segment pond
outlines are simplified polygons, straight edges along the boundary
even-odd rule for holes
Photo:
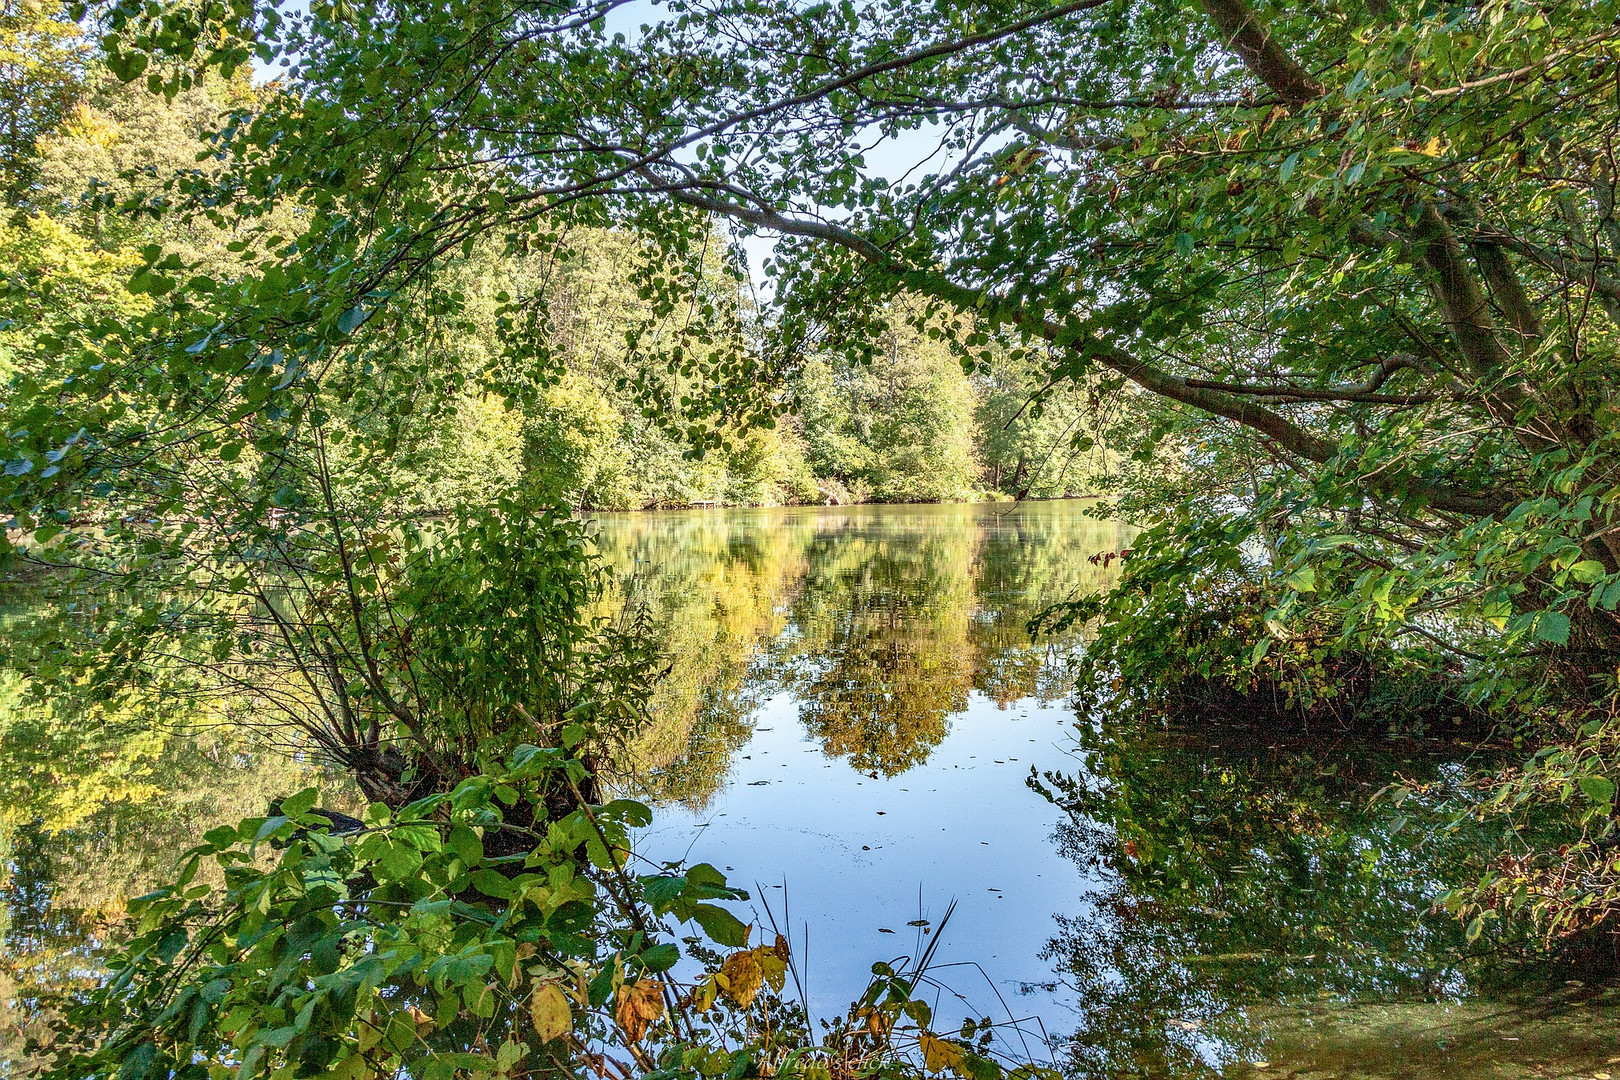
[[[1454,922],[1425,914],[1432,899],[1480,858],[1497,838],[1476,830],[1440,831],[1483,759],[1466,747],[1285,738],[1277,731],[1113,729],[1076,714],[1067,697],[1076,638],[1031,642],[1024,625],[1043,605],[1106,586],[1112,571],[1090,557],[1130,545],[1129,529],[1091,516],[1089,503],[724,510],[602,516],[596,539],[630,597],[650,610],[672,662],[652,724],[616,782],[659,807],[641,854],[711,860],[753,893],[756,917],[790,935],[813,1013],[833,1017],[861,990],[871,962],[919,952],[935,940],[939,1014],[997,1020],[1003,1045],[1089,1076],[1601,1077],[1620,1068],[1620,998],[1579,971],[1520,964],[1501,944],[1467,944]],[[21,1037],[38,1029],[34,992],[90,976],[97,946],[122,911],[203,828],[263,810],[266,799],[320,781],[338,799],[343,785],[242,727],[151,724],[151,716],[101,718],[111,737],[88,748],[37,723],[13,700],[0,716],[0,819],[7,851],[0,980],[4,1052],[22,1066]],[[1369,797],[1397,774],[1427,784],[1398,811]]]

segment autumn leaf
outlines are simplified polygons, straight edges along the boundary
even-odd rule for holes
[[[560,1037],[571,1029],[572,1019],[568,999],[561,987],[556,982],[543,982],[535,985],[531,994],[530,1011],[533,1025],[542,1042]]]
[[[733,954],[723,963],[719,974],[724,983],[727,995],[741,1007],[746,1009],[755,998],[762,985],[765,974],[759,962],[756,950],[745,950]]]
[[[939,1072],[960,1067],[963,1059],[963,1050],[954,1043],[924,1031],[919,1034],[919,1045],[923,1054],[925,1069],[930,1072]]]
[[[855,1011],[854,1016],[855,1020],[864,1020],[868,1032],[879,1039],[886,1037],[888,1031],[891,1026],[891,1019],[882,1009],[865,1006]]]
[[[649,1024],[663,1016],[665,1008],[661,985],[656,979],[644,978],[633,984],[627,984],[619,988],[615,1013],[615,1021],[632,1043],[641,1041]]]
[[[754,950],[756,961],[760,968],[764,982],[774,991],[780,993],[785,986],[786,962],[771,947],[762,946]]]
[[[709,975],[698,982],[691,994],[691,1003],[696,1012],[701,1013],[712,1007],[721,989],[717,975]]]

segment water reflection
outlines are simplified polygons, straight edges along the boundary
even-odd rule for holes
[[[1044,777],[1043,785],[1067,812],[1055,836],[1060,850],[1102,887],[1078,913],[1057,915],[1058,932],[1043,951],[1058,980],[1084,1003],[1065,1053],[1071,1070],[1086,1076],[1207,1076],[1247,1073],[1250,1062],[1279,1075],[1354,1064],[1355,1076],[1470,1075],[1461,1063],[1519,1068],[1544,1059],[1546,1040],[1505,1034],[1549,1005],[1534,1005],[1509,1024],[1508,1010],[1458,1002],[1499,995],[1529,1003],[1548,988],[1535,967],[1517,968],[1511,943],[1483,940],[1471,948],[1455,919],[1429,913],[1435,897],[1479,867],[1504,838],[1481,826],[1443,828],[1472,797],[1465,749],[1439,753],[1394,745],[1333,744],[1246,730],[1171,731],[1082,726],[1083,769]],[[1586,1021],[1565,1016],[1561,1063],[1594,1067],[1620,1051],[1612,1001]],[[1396,809],[1369,796],[1398,775],[1426,789]],[[1447,1047],[1462,1055],[1460,1031],[1475,1029],[1474,1052],[1442,1072]],[[1428,1057],[1431,1068],[1410,1073],[1411,1062]],[[1369,1027],[1386,1031],[1383,1041],[1366,1039]]]
[[[1110,576],[1085,557],[1124,546],[1129,532],[1119,524],[1090,517],[1081,503],[1010,506],[859,507],[605,516],[599,520],[598,546],[623,577],[625,592],[650,606],[674,665],[658,696],[657,724],[638,746],[639,786],[652,797],[700,808],[712,799],[750,730],[749,715],[771,694],[788,692],[800,703],[799,720],[828,753],[862,772],[895,777],[923,762],[946,735],[950,718],[966,708],[970,691],[980,691],[1004,708],[1029,697],[1048,704],[1066,694],[1062,665],[1050,662],[1061,643],[1034,645],[1024,629],[1030,617],[1050,602],[1096,590]]]
[[[604,516],[596,540],[628,596],[649,610],[672,665],[622,782],[663,806],[646,850],[713,861],[793,915],[796,946],[807,924],[811,1008],[826,1016],[858,993],[871,960],[919,949],[947,904],[958,903],[941,952],[939,1016],[1040,1016],[1067,1068],[1081,1076],[1589,1076],[1620,1055],[1620,1004],[1601,998],[1492,1005],[1516,983],[1502,956],[1469,952],[1455,923],[1425,916],[1429,901],[1498,838],[1476,832],[1436,833],[1442,801],[1467,798],[1465,755],[1422,758],[1394,747],[1286,745],[1269,738],[1074,725],[1065,659],[1077,641],[1031,642],[1023,627],[1046,604],[1105,586],[1110,575],[1087,556],[1128,546],[1129,532],[1072,502],[1018,506],[825,508]],[[99,941],[116,931],[127,898],[146,890],[208,826],[262,811],[266,798],[323,781],[325,804],[342,807],[341,783],[255,739],[226,715],[192,715],[173,703],[29,702],[0,685],[0,836],[7,873],[0,885],[0,1060],[18,1060],[21,1037],[42,1029],[41,995],[88,976]],[[1367,799],[1397,772],[1432,780],[1430,795],[1393,813]],[[1051,803],[1023,783],[1032,766],[1047,777]]]
[[[98,953],[122,934],[127,902],[170,877],[179,859],[211,826],[264,812],[267,798],[316,784],[327,787],[329,805],[344,806],[348,783],[230,726],[209,725],[190,709],[152,708],[139,726],[125,710],[105,710],[90,702],[57,701],[46,707],[31,702],[12,691],[0,699],[0,1061],[25,1076],[36,1061],[25,1044],[45,1036],[58,999],[96,976]]]

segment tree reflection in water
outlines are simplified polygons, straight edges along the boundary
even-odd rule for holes
[[[1118,523],[1090,518],[1081,503],[1023,505],[814,508],[604,516],[598,523],[597,544],[623,577],[625,594],[650,606],[672,660],[671,674],[658,694],[657,722],[636,748],[637,784],[650,797],[702,807],[729,773],[731,755],[752,731],[748,716],[762,699],[787,691],[800,701],[800,719],[829,756],[843,758],[860,771],[894,776],[926,760],[973,689],[1004,706],[1027,698],[1054,701],[1069,691],[1061,663],[1052,663],[1062,644],[1033,644],[1024,627],[1048,603],[1093,591],[1114,575],[1087,562],[1087,555],[1124,546],[1130,533]]]
[[[1601,1064],[1615,1010],[1592,1010],[1593,1021],[1520,1023],[1488,1011],[1463,1015],[1445,1002],[1505,980],[1502,942],[1466,947],[1455,923],[1425,915],[1430,900],[1496,840],[1477,831],[1439,832],[1443,801],[1467,798],[1460,756],[1421,759],[1393,747],[1280,744],[1275,738],[1215,738],[1212,733],[1083,727],[1080,770],[1045,783],[1067,811],[1054,841],[1096,889],[1066,906],[1044,955],[1079,1003],[1068,1065],[1086,1076],[1193,1076],[1244,1061],[1367,1064],[1386,1046],[1392,1067],[1369,1075],[1452,1075],[1431,1062],[1442,1018],[1450,1048],[1476,1037],[1478,1055],[1452,1054],[1455,1062],[1499,1063],[1510,1036],[1527,1052]],[[716,800],[767,699],[785,694],[823,755],[886,778],[923,767],[972,696],[979,711],[1065,700],[1067,641],[1031,643],[1024,626],[1045,605],[1102,587],[1112,575],[1086,557],[1128,546],[1129,531],[1068,505],[815,508],[606,516],[596,542],[620,576],[622,598],[647,606],[672,666],[658,692],[656,721],[640,739],[619,783],[697,813]],[[230,703],[205,716],[110,714],[94,702],[57,701],[47,711],[9,695],[0,699],[0,838],[7,842],[0,980],[9,1060],[38,1016],[39,993],[92,975],[97,943],[115,929],[127,898],[145,891],[209,825],[262,812],[265,799],[308,785],[311,768],[230,727]],[[1397,772],[1433,782],[1429,794],[1395,810],[1367,802]],[[1045,904],[1016,928],[1031,955],[1044,935]],[[985,859],[1054,859],[1036,837]],[[340,785],[332,783],[326,801],[341,807]]]
[[[1475,795],[1465,786],[1467,749],[1425,754],[1391,743],[1310,741],[1257,731],[1172,731],[1094,726],[1080,730],[1084,767],[1077,775],[1048,775],[1037,782],[1069,812],[1056,837],[1061,850],[1104,885],[1079,914],[1058,917],[1059,931],[1044,950],[1057,975],[1085,1005],[1068,1048],[1071,1067],[1087,1076],[1210,1076],[1223,1064],[1331,1055],[1334,1026],[1366,1002],[1407,1007],[1393,1027],[1408,1038],[1428,1024],[1457,1022],[1452,1003],[1482,992],[1499,993],[1514,983],[1513,943],[1485,937],[1470,947],[1455,919],[1428,911],[1434,899],[1488,856],[1502,838],[1479,826],[1445,830],[1454,809]],[[1398,774],[1428,786],[1397,808],[1370,797]],[[1488,1035],[1492,1055],[1501,1055],[1504,1043],[1500,1034]],[[1368,1075],[1382,1075],[1367,1057]]]

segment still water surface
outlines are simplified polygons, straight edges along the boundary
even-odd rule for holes
[[[1620,1071],[1620,998],[1591,986],[1528,976],[1502,954],[1469,950],[1450,921],[1425,916],[1429,902],[1495,840],[1464,832],[1440,839],[1427,826],[1468,795],[1461,781],[1481,762],[1465,748],[1421,755],[1400,743],[1289,742],[1274,732],[1103,730],[1069,704],[1067,664],[1078,640],[1032,642],[1023,627],[1044,605],[1105,586],[1109,575],[1088,557],[1129,545],[1127,529],[1089,516],[1084,502],[1001,506],[809,508],[603,516],[597,541],[631,595],[651,609],[674,667],[659,693],[657,718],[620,783],[660,807],[642,853],[713,861],[755,894],[755,913],[790,930],[815,1014],[832,1016],[861,990],[870,962],[916,952],[939,931],[939,1012],[1024,1021],[1005,1042],[1090,1076],[1599,1077]],[[5,1046],[31,1027],[29,986],[57,984],[83,973],[103,932],[193,838],[216,821],[262,812],[265,797],[307,785],[311,768],[228,732],[148,736],[114,761],[14,738],[3,745],[0,818],[9,848],[0,970]],[[1398,772],[1431,781],[1431,794],[1393,814],[1367,798]]]

